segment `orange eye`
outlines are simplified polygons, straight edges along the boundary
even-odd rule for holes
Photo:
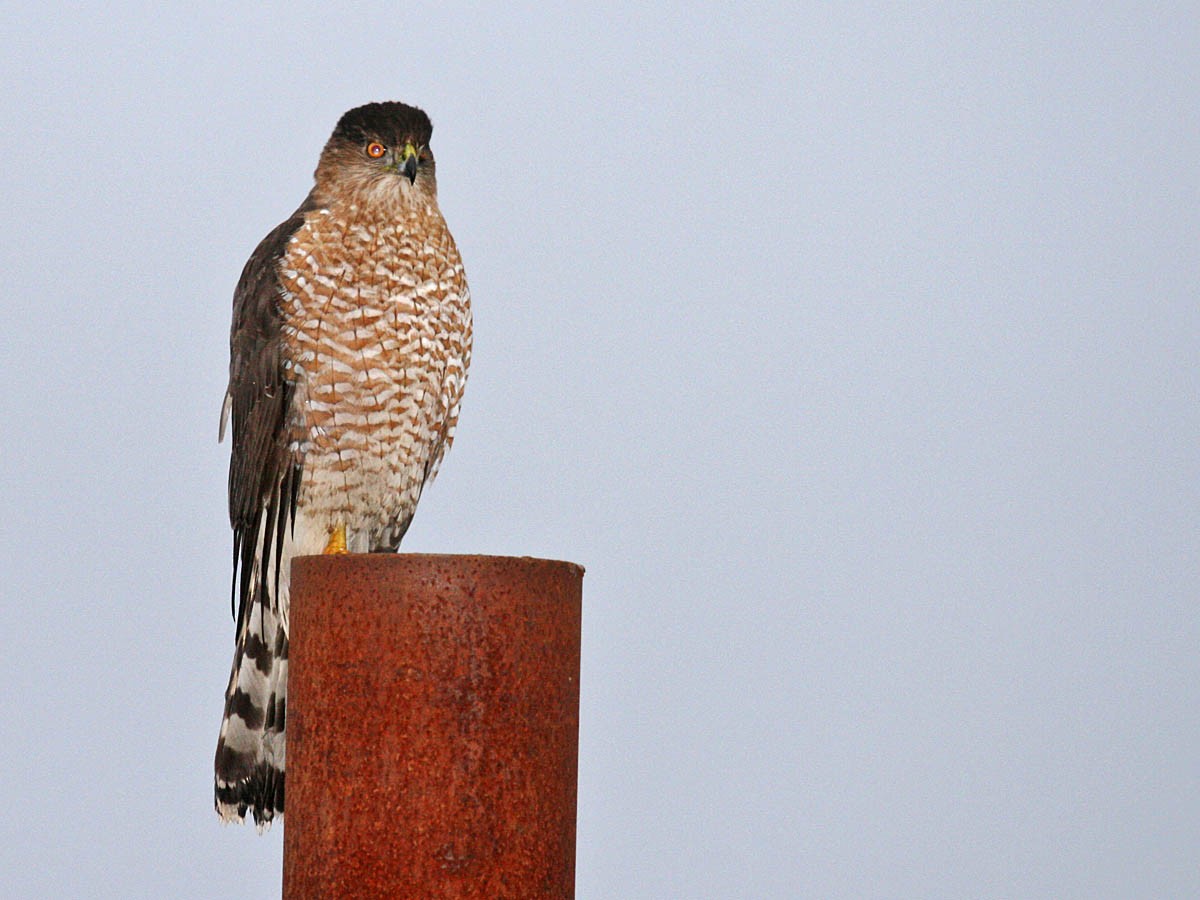
[[[380,142],[372,142],[367,145],[366,150],[367,154],[372,158],[380,158],[385,154],[386,148]]]

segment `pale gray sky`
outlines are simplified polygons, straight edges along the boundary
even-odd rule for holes
[[[204,898],[278,894],[282,833],[219,827],[211,808],[211,762],[232,646],[224,447],[215,444],[232,290],[253,245],[305,196],[320,147],[343,110],[370,100],[403,99],[431,113],[443,207],[467,264],[476,310],[476,352],[457,442],[415,519],[405,550],[565,557],[587,565],[578,844],[580,898],[1184,897],[1200,895],[1200,577],[1197,242],[1200,231],[1200,16],[1187,5],[643,5],[563,7],[383,4],[168,7],[118,4],[9,7],[3,15],[0,266],[5,275],[0,702],[5,804],[0,846],[5,896]]]

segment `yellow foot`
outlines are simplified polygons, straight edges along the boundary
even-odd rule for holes
[[[348,554],[348,550],[346,538],[346,530],[344,524],[339,524],[332,532],[322,554]]]

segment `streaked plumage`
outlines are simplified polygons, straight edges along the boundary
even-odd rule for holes
[[[420,496],[452,441],[470,357],[471,313],[462,262],[437,205],[430,122],[422,111],[399,103],[381,103],[353,109],[342,117],[321,155],[312,192],[296,212],[265,238],[247,263],[235,292],[229,385],[221,424],[231,419],[233,442],[229,481],[237,611],[237,642],[216,759],[216,808],[223,821],[241,820],[248,810],[261,826],[283,812],[289,567],[292,556],[321,553],[337,526],[344,525],[350,552],[394,551],[405,534]]]

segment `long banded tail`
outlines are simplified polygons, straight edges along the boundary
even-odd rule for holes
[[[284,810],[285,732],[288,638],[281,619],[257,593],[242,621],[229,682],[215,760],[215,809],[224,822],[242,822],[248,811],[261,831]]]

